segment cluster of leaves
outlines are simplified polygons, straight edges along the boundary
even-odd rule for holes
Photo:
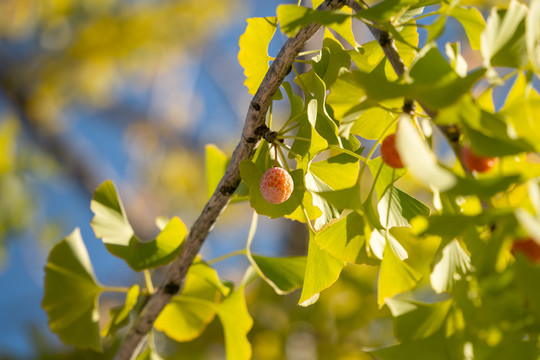
[[[493,8],[486,22],[477,9],[464,7],[454,2],[387,0],[353,15],[351,11],[322,11],[286,4],[277,8],[277,17],[249,19],[247,28],[240,40],[239,62],[245,69],[247,88],[254,94],[269,67],[268,45],[278,27],[290,37],[313,21],[325,26],[322,48],[308,61],[308,70],[300,74],[294,66],[294,81],[303,96],[296,94],[288,81],[274,97],[275,102],[287,97],[291,114],[279,131],[274,145],[262,140],[252,158],[240,163],[242,183],[235,194],[236,201],[248,200],[255,212],[244,254],[251,264],[238,287],[220,279],[210,264],[198,259],[191,267],[184,287],[156,320],[155,329],[180,342],[196,338],[216,314],[223,324],[228,359],[249,359],[252,350],[246,336],[252,324],[244,299],[244,289],[257,274],[280,295],[301,288],[299,304],[305,306],[315,303],[322,292],[336,282],[345,266],[367,265],[377,267],[376,306],[387,307],[394,322],[395,343],[365,351],[380,359],[451,359],[474,358],[480,359],[537,358],[540,329],[540,293],[537,284],[540,267],[521,254],[512,255],[511,248],[516,238],[530,237],[540,246],[540,165],[538,158],[540,139],[540,97],[531,84],[540,75],[539,35],[540,1],[532,1],[529,8],[513,0],[506,9]],[[52,249],[46,271],[46,288],[43,305],[49,316],[51,328],[65,341],[79,346],[102,349],[96,315],[98,294],[108,289],[98,284],[77,230]],[[182,249],[182,241],[187,231],[179,218],[168,221],[155,241],[146,244],[135,237],[113,185],[109,181],[97,189],[91,207],[95,214],[92,226],[112,254],[125,260],[135,271],[145,271],[170,262]],[[276,258],[251,254],[250,247],[256,228],[258,214],[273,218],[286,217],[309,226],[308,256]],[[435,147],[449,145],[440,134],[452,128],[459,137],[458,147],[468,143],[477,154],[500,158],[495,168],[484,174],[471,173],[450,155],[448,160]],[[398,53],[408,70],[398,77],[377,41],[358,45],[350,27],[354,17],[394,36]],[[275,205],[265,201],[258,186],[263,173],[276,160],[291,173],[295,188],[288,201]],[[458,42],[445,44],[445,55],[436,45],[450,16],[463,25],[471,47],[481,51],[484,66],[469,71]],[[154,290],[148,278],[146,289],[129,288],[125,305],[115,310],[103,335],[113,334]],[[394,131],[397,135],[397,147],[406,168],[394,169],[375,156],[377,145],[366,151],[359,140],[369,138],[378,142]],[[215,147],[207,147],[207,182],[210,195],[223,174],[228,158]],[[430,207],[395,184],[410,174],[433,200]],[[437,248],[421,261],[410,257],[405,245],[411,239]],[[511,87],[503,107],[496,112],[492,97],[493,88],[503,84]],[[403,113],[400,106],[412,99],[427,112]],[[429,15],[436,19],[430,26],[419,26],[416,21]],[[427,43],[419,48],[420,27],[427,27]],[[472,87],[479,83],[486,86],[473,96]],[[508,76],[500,76],[500,67],[512,69]],[[275,160],[270,146],[276,146],[281,156]],[[150,356],[154,350],[151,343],[141,357]]]

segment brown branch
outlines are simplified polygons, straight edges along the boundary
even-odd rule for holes
[[[189,268],[219,216],[228,204],[232,195],[241,181],[239,170],[239,165],[241,161],[252,156],[255,146],[260,141],[260,132],[256,132],[265,122],[265,116],[273,96],[285,78],[295,58],[307,42],[321,27],[317,24],[311,24],[299,32],[296,36],[289,39],[280,50],[253,98],[247,113],[241,139],[234,152],[226,172],[216,190],[193,225],[185,241],[183,250],[179,257],[172,263],[156,293],[152,296],[137,318],[120,346],[114,360],[129,360],[140,346],[146,335],[151,329],[155,320],[174,295],[180,291]],[[328,10],[339,9],[344,5],[342,0],[325,0],[317,10]]]

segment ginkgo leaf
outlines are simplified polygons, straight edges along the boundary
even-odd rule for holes
[[[102,239],[109,252],[126,261],[131,268],[137,271],[164,265],[172,261],[181,250],[184,238],[187,234],[187,229],[179,218],[172,218],[166,226],[154,240],[146,242],[141,241],[134,235],[134,231],[129,223],[123,206],[112,181],[106,181],[96,189],[91,204],[91,208],[95,215],[91,224],[97,237]]]
[[[473,50],[479,50],[481,46],[481,35],[486,26],[486,24],[482,15],[478,9],[470,7],[454,6],[451,11],[450,15],[459,21],[463,27],[469,40],[470,45]]]
[[[174,297],[171,302],[167,304],[154,323],[154,327],[158,330],[163,332],[169,337],[180,342],[193,340],[200,335],[215,316],[216,312],[217,303],[222,285],[215,271],[206,264],[202,262],[198,261],[191,266],[188,272],[183,289],[180,294]]]
[[[387,298],[391,298],[397,294],[402,293],[411,289],[421,280],[421,275],[410,266],[398,257],[390,245],[386,245],[380,267],[378,280],[377,295],[377,300],[379,307],[383,306]]]
[[[241,286],[222,302],[217,308],[217,314],[223,326],[225,338],[226,359],[243,360],[250,360],[252,352],[251,344],[248,339],[247,335],[251,329],[253,321],[248,311],[244,295],[244,286]]]
[[[303,287],[299,302],[300,305],[310,305],[315,301],[308,301],[311,299],[316,299],[319,293],[333,284],[338,278],[346,262],[336,258],[331,255],[325,250],[321,249],[313,238],[313,234],[310,233],[310,236],[307,261]]]
[[[540,0],[531,0],[529,6],[529,11],[526,20],[526,43],[529,60],[537,76],[540,76],[540,28],[538,25],[538,20],[540,17]]]
[[[383,258],[384,252],[388,245],[389,247],[400,260],[404,260],[408,257],[408,253],[391,233],[381,229],[373,229],[370,235],[369,241],[369,245],[371,250],[376,257],[382,260]]]
[[[488,18],[485,30],[481,36],[481,50],[484,60],[485,67],[496,66],[520,67],[527,64],[528,60],[525,39],[525,19],[528,10],[526,5],[519,3],[518,1],[512,0],[507,10],[501,10],[494,7],[491,12]]]
[[[423,339],[433,335],[442,327],[446,319],[452,304],[452,299],[448,299],[443,301],[432,303],[424,303],[416,301],[394,298],[387,298],[386,303],[395,319],[395,329],[396,337],[403,341]]]
[[[103,337],[114,336],[117,330],[125,326],[129,323],[129,315],[137,303],[138,298],[139,296],[140,290],[138,285],[133,285],[128,291],[126,295],[126,300],[122,306],[116,307],[110,310],[111,318],[108,324],[103,329],[101,333]]]
[[[66,343],[82,348],[87,348],[101,352],[102,348],[99,329],[99,319],[98,298],[103,289],[96,280],[87,250],[81,237],[78,227],[75,231],[55,245],[50,253],[45,267],[44,296],[42,302],[42,306],[48,316],[50,328]]]
[[[441,256],[436,263],[430,276],[431,285],[437,293],[448,292],[452,290],[457,277],[467,273],[471,267],[471,262],[469,254],[462,248],[458,240],[454,239],[447,244],[442,250]]]
[[[281,295],[289,293],[301,287],[303,283],[306,265],[306,257],[267,257],[253,254],[251,256],[253,260],[255,269],[259,274],[276,292],[276,293]]]
[[[268,46],[275,33],[277,26],[277,21],[276,17],[263,17],[259,18],[251,18],[247,19],[247,26],[245,32],[240,36],[239,43],[240,49],[238,55],[239,64],[244,68],[244,74],[246,77],[244,84],[248,89],[250,94],[254,95],[267,72],[269,68],[269,62],[271,58],[268,54]]]
[[[429,216],[430,212],[430,208],[418,200],[406,193],[392,186],[390,186],[381,199],[378,204],[378,210],[382,226],[387,229],[394,227],[410,227],[410,221],[417,216]]]
[[[312,23],[317,23],[321,25],[330,26],[334,24],[341,24],[348,20],[350,25],[351,14],[341,10],[323,11],[319,11],[305,7],[293,5],[279,5],[277,9],[277,15],[281,30],[286,34],[291,37],[295,35],[304,27]],[[346,27],[339,27],[335,30],[339,29],[345,36],[348,41],[351,41],[350,34],[344,31]]]
[[[225,171],[229,162],[229,158],[215,145],[209,144],[205,146],[206,157],[205,166],[206,172],[207,198],[209,199],[212,195],[216,189],[221,179],[225,173]]]
[[[333,256],[338,259],[352,263],[356,262],[362,248],[365,244],[364,225],[364,221],[362,216],[355,212],[353,212],[326,226],[315,235],[314,239],[321,248],[327,251]]]
[[[457,181],[454,175],[449,171],[441,167],[425,142],[421,137],[417,129],[413,126],[411,117],[406,114],[402,114],[400,120],[399,129],[396,133],[396,147],[406,168],[419,180],[428,186],[432,186],[442,191],[448,190],[455,185]]]

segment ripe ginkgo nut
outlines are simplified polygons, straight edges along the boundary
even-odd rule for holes
[[[395,132],[385,138],[381,144],[381,148],[380,151],[382,159],[384,163],[393,168],[403,168],[404,166],[401,159],[400,155],[396,148],[396,141]]]
[[[518,253],[522,253],[533,263],[538,263],[540,260],[540,246],[534,239],[530,238],[525,238],[523,239],[517,239],[513,242],[511,250],[514,255]]]
[[[293,191],[294,187],[293,179],[287,171],[279,167],[272,167],[265,172],[260,181],[260,190],[265,200],[273,204],[279,204],[284,202],[289,199]]]
[[[498,162],[498,158],[494,157],[487,157],[475,154],[471,148],[471,147],[466,145],[462,149],[461,153],[464,166],[470,171],[475,171],[481,173],[486,172],[493,168]]]

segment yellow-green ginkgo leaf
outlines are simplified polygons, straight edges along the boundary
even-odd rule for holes
[[[47,314],[51,330],[57,334],[63,342],[81,348],[87,348],[97,351],[102,351],[99,329],[99,321],[98,298],[102,290],[95,277],[88,253],[81,236],[78,228],[54,246],[50,253],[45,269],[44,294],[42,306]]]
[[[276,17],[260,17],[256,18],[251,18],[247,19],[247,26],[245,32],[240,36],[239,43],[240,49],[238,55],[239,64],[243,67],[246,78],[244,84],[248,89],[250,94],[254,95],[262,81],[269,68],[269,62],[272,58],[268,54],[268,46],[275,33],[277,26],[277,21]]]

